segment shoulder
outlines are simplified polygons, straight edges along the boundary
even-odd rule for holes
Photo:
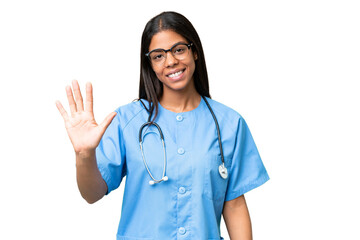
[[[236,125],[240,122],[243,121],[243,118],[240,113],[228,106],[215,100],[208,98],[206,98],[208,101],[214,112],[214,113],[218,119],[220,119],[224,122],[228,123],[232,126]]]
[[[124,128],[134,119],[146,110],[144,106],[143,104],[145,104],[147,106],[148,106],[148,102],[147,101],[142,99],[141,101],[139,100],[135,100],[132,102],[121,106],[116,109],[115,111],[117,114],[116,116],[118,119],[122,128]]]

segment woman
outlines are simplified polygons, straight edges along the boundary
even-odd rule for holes
[[[90,203],[94,203],[119,186],[123,177],[126,176],[126,181],[121,218],[118,229],[117,239],[127,240],[164,239],[220,239],[220,220],[223,215],[231,239],[252,239],[251,224],[244,193],[265,183],[269,178],[261,160],[249,130],[244,120],[237,112],[210,98],[206,66],[201,43],[197,33],[190,22],[183,16],[174,12],[164,12],[150,20],[147,24],[142,36],[141,55],[141,66],[139,100],[118,108],[114,113],[109,114],[99,126],[95,121],[92,110],[92,86],[88,83],[86,87],[86,101],[84,109],[82,96],[77,82],[73,81],[74,99],[71,87],[66,88],[71,114],[67,114],[59,101],[57,106],[65,121],[66,128],[76,153],[77,182],[83,198]]]

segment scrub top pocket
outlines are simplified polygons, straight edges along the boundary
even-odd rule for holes
[[[204,195],[210,200],[216,201],[221,200],[222,202],[225,196],[229,177],[227,179],[223,179],[220,174],[219,171],[219,167],[222,163],[220,155],[216,155],[212,154],[214,155],[208,155],[206,160],[207,162],[204,169]],[[230,174],[230,168],[231,164],[229,159],[225,158],[224,161],[225,161],[225,165],[228,171],[229,176]]]

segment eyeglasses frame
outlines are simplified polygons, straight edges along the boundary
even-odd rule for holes
[[[179,45],[184,45],[188,47],[189,50],[193,45],[193,43],[186,43],[181,42],[174,44],[171,48],[166,50],[161,48],[158,48],[151,51],[147,53],[145,53],[145,56],[149,58],[149,59],[151,62],[150,55],[152,52],[161,50],[165,52],[166,55],[170,50],[171,54],[172,52],[171,52],[173,48]],[[172,54],[173,56],[173,57],[177,58],[176,57]]]

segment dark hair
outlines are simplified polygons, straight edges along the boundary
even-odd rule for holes
[[[158,104],[163,92],[163,85],[157,78],[155,73],[153,70],[149,60],[145,55],[149,50],[149,46],[154,35],[165,30],[171,30],[179,34],[192,43],[193,43],[192,50],[197,56],[197,60],[195,62],[195,70],[193,75],[196,91],[202,96],[210,97],[207,71],[203,49],[200,39],[195,29],[189,20],[179,13],[173,12],[164,12],[152,18],[146,25],[142,35],[141,44],[141,66],[140,73],[139,96],[139,100],[145,99],[151,104],[147,107],[143,104],[149,113],[149,122],[155,108],[155,114],[152,120],[153,122],[155,120],[158,113]]]

